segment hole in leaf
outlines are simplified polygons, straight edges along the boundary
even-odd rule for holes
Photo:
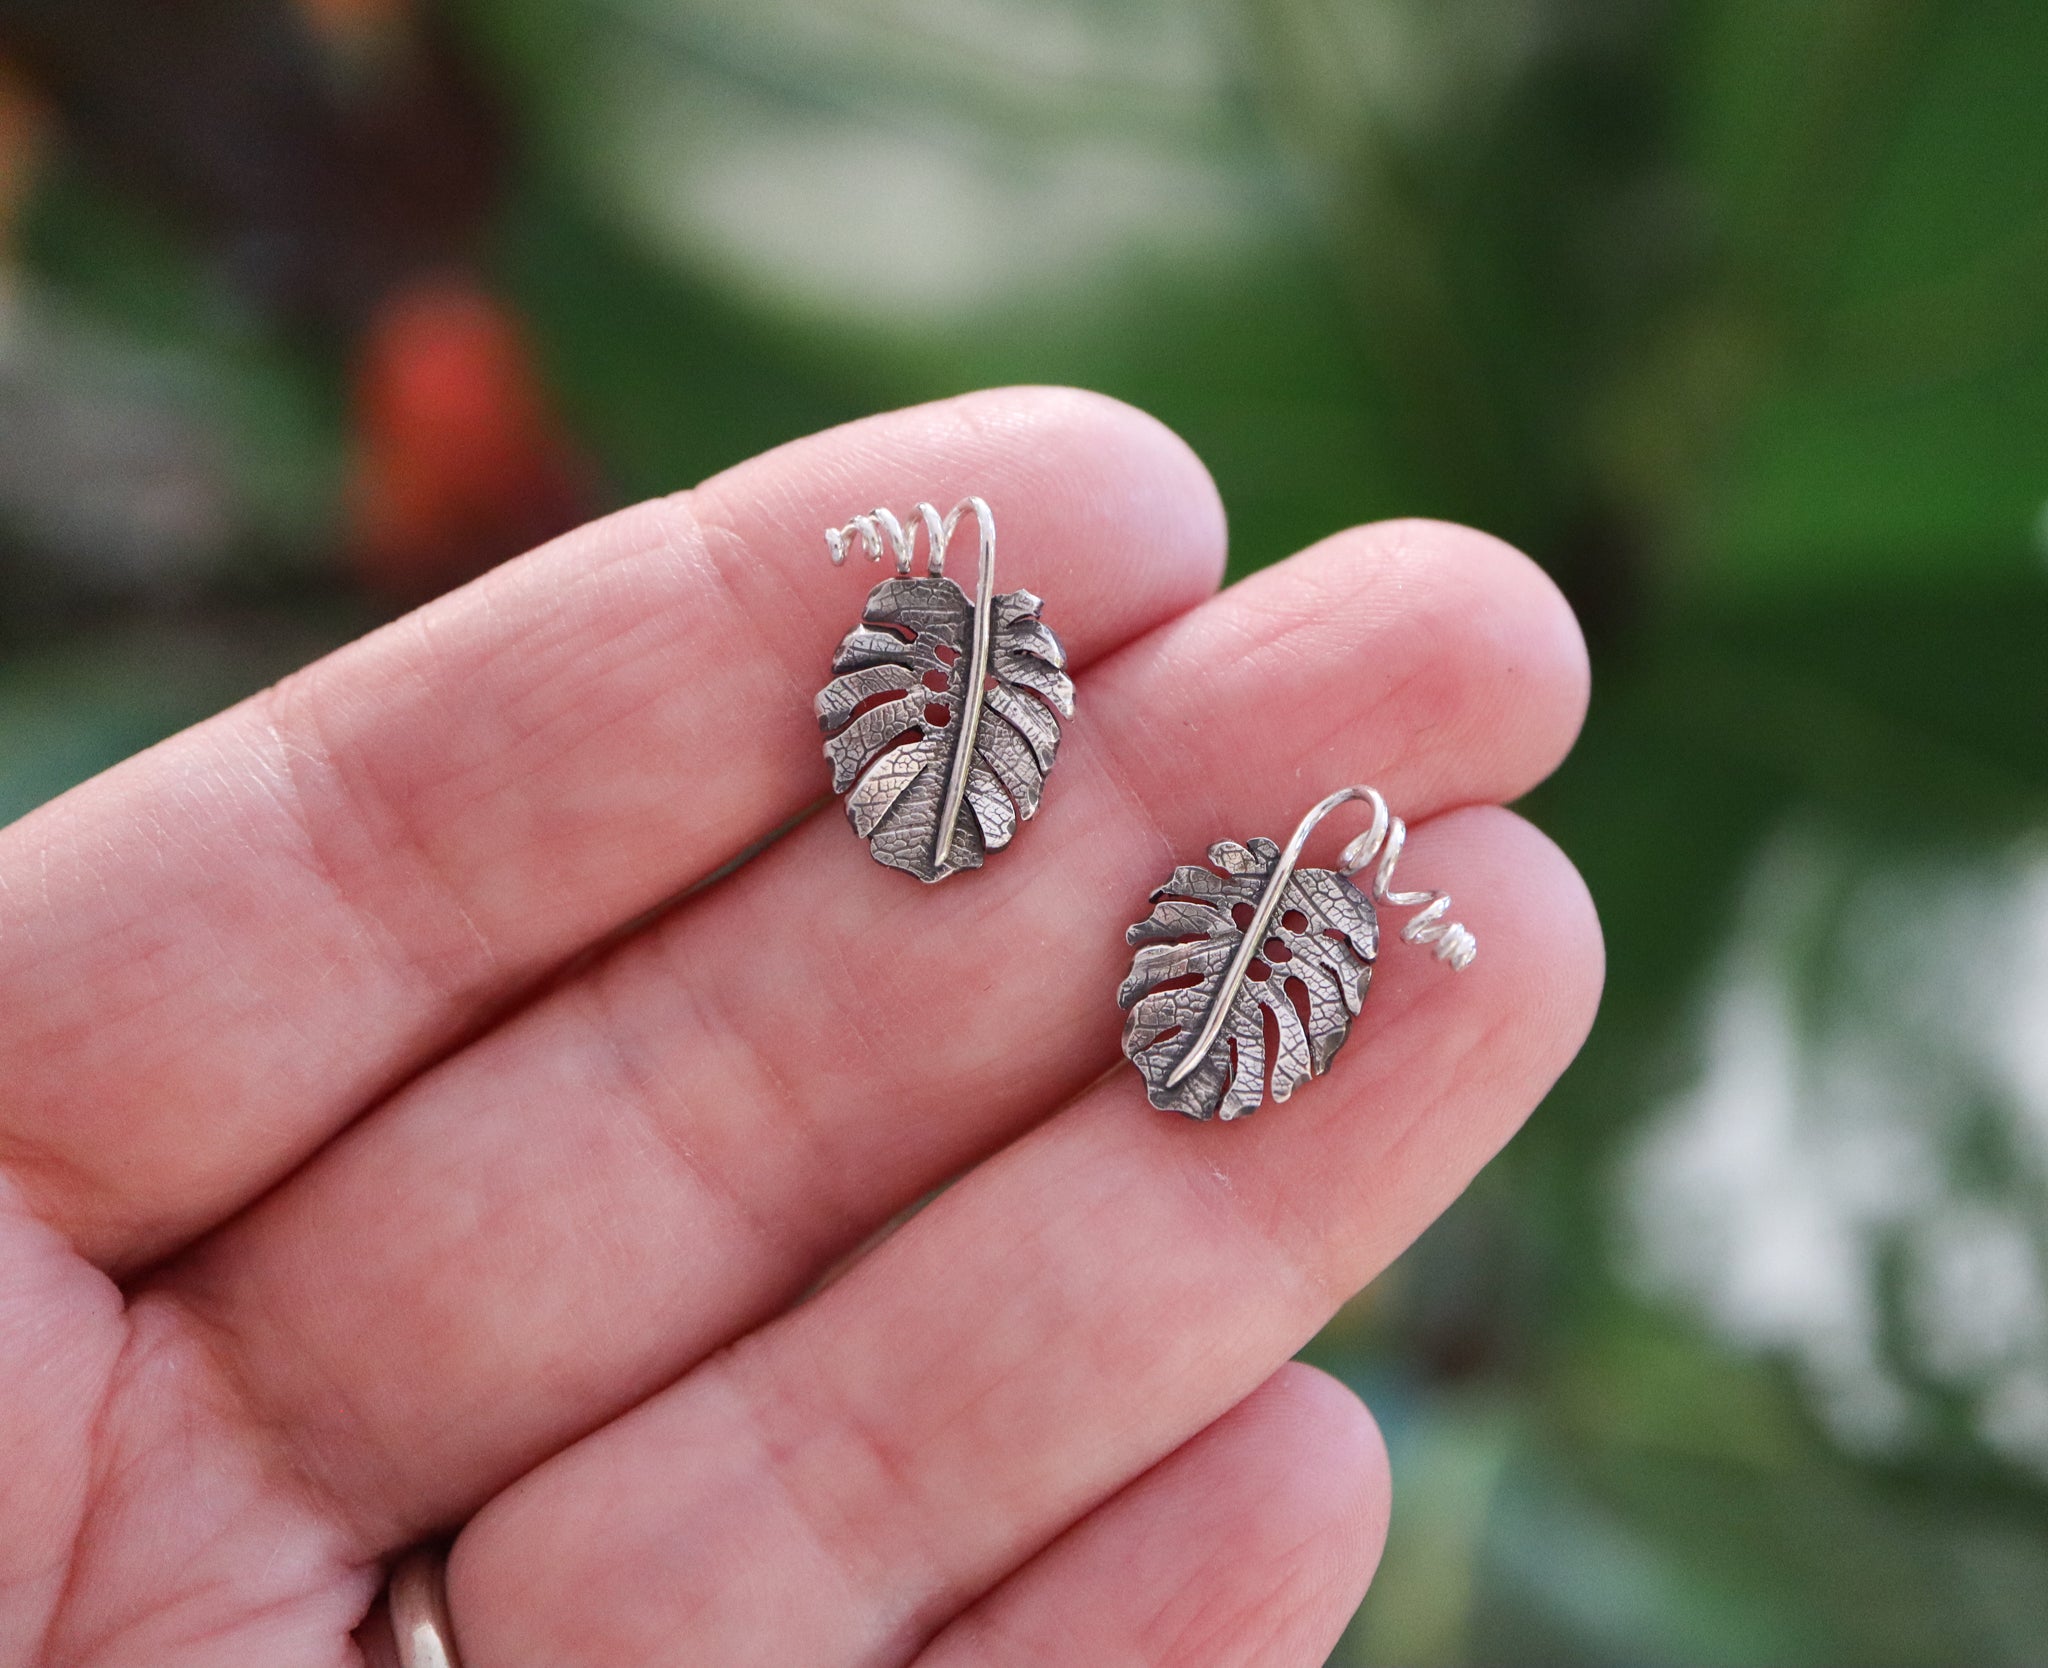
[[[1255,958],[1250,962],[1246,972],[1247,979],[1264,982],[1270,975],[1270,969],[1265,961]]]
[[[924,709],[925,722],[935,728],[946,726],[952,714],[948,706],[938,703],[928,703]]]
[[[933,670],[923,674],[922,683],[926,689],[936,692],[943,692],[948,688],[950,680],[943,671]]]
[[[1262,953],[1267,961],[1275,963],[1283,963],[1293,959],[1291,950],[1278,938],[1268,938],[1262,948]]]
[[[1307,1034],[1310,1022],[1310,1002],[1308,992],[1303,982],[1299,978],[1287,979],[1283,987],[1284,991],[1299,1017],[1305,1034]]]
[[[1299,933],[1305,931],[1308,925],[1308,920],[1305,914],[1299,910],[1289,909],[1282,914],[1282,923],[1288,930]]]
[[[886,754],[907,746],[913,745],[923,739],[921,731],[912,727],[893,737],[876,750],[871,761],[870,768]]]
[[[1239,902],[1232,907],[1231,913],[1234,923],[1241,929],[1248,928],[1253,918],[1253,907],[1249,903]]]
[[[934,652],[944,665],[951,666],[960,658],[960,650],[949,644],[941,643],[934,645]]]
[[[849,722],[878,707],[903,699],[904,692],[900,690],[884,690],[859,702],[855,707],[849,717]]]

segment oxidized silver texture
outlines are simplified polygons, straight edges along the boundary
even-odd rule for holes
[[[847,816],[877,861],[930,883],[983,864],[986,854],[1009,844],[1020,821],[1034,816],[1060,741],[1059,717],[1073,717],[1073,690],[1061,645],[1040,617],[1041,600],[1026,590],[994,594],[994,522],[986,502],[971,496],[942,518],[929,502],[916,505],[907,527],[880,508],[826,534],[833,561],[841,562],[856,537],[874,561],[893,546],[897,574],[872,589],[861,622],[841,643],[833,661],[835,676],[814,702],[836,791],[845,794]],[[977,591],[972,599],[944,573],[946,547],[962,513],[973,511],[980,537]],[[910,576],[918,526],[927,533],[928,575]]]
[[[1127,942],[1139,948],[1118,997],[1127,1014],[1123,1051],[1145,1078],[1150,1104],[1200,1120],[1232,1120],[1255,1111],[1266,1099],[1269,1064],[1272,1099],[1285,1102],[1299,1084],[1328,1070],[1361,1008],[1380,945],[1376,900],[1417,910],[1401,931],[1404,942],[1435,946],[1435,957],[1456,971],[1470,964],[1478,946],[1469,930],[1443,919],[1451,902],[1444,893],[1389,890],[1407,830],[1374,788],[1351,786],[1327,797],[1305,815],[1284,849],[1267,838],[1216,843],[1207,852],[1211,868],[1182,864],[1152,895],[1153,913],[1127,930]],[[1374,825],[1345,849],[1337,870],[1298,867],[1306,841],[1324,815],[1351,799],[1371,802]],[[1351,882],[1377,856],[1381,860],[1369,894]],[[1268,1062],[1268,1015],[1275,1037]]]

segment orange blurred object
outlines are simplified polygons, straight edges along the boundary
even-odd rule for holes
[[[377,309],[359,351],[355,380],[356,455],[350,487],[351,555],[359,576],[380,589],[411,599],[441,591],[576,524],[590,510],[589,474],[551,411],[528,340],[508,308],[471,282],[443,279],[396,291]]]
[[[297,8],[317,34],[329,39],[348,39],[370,34],[391,32],[409,23],[414,8],[412,0],[297,0]]]
[[[12,254],[13,235],[21,207],[34,183],[49,117],[44,103],[17,74],[12,66],[0,60],[0,261]]]

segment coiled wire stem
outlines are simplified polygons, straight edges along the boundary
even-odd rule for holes
[[[891,550],[894,554],[897,575],[910,574],[920,525],[925,531],[929,547],[928,570],[932,577],[943,577],[947,546],[964,512],[974,512],[985,548],[993,544],[993,518],[987,504],[977,495],[962,499],[943,517],[931,502],[920,502],[913,507],[908,527],[886,506],[854,517],[840,527],[827,530],[825,536],[833,565],[842,565],[856,541],[870,560],[878,562]]]
[[[1403,941],[1419,947],[1432,945],[1435,958],[1457,972],[1469,966],[1477,954],[1476,937],[1462,924],[1444,920],[1452,905],[1448,894],[1440,891],[1393,892],[1390,885],[1407,837],[1404,821],[1391,814],[1382,795],[1372,787],[1356,787],[1333,796],[1318,810],[1350,798],[1367,799],[1374,813],[1370,828],[1344,848],[1338,870],[1348,877],[1357,875],[1378,859],[1378,866],[1371,885],[1371,896],[1394,907],[1417,909],[1399,932]]]

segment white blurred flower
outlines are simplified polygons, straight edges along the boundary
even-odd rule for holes
[[[1690,1307],[1734,1347],[1790,1360],[1836,1439],[1863,1452],[1906,1453],[1929,1431],[1921,1384],[1938,1384],[1971,1407],[1976,1437],[2001,1459],[2048,1476],[2048,859],[2024,857],[1957,869],[1854,854],[1803,831],[1779,839],[1756,868],[1708,1008],[1700,1077],[1651,1119],[1623,1166],[1624,1265],[1639,1290]]]

